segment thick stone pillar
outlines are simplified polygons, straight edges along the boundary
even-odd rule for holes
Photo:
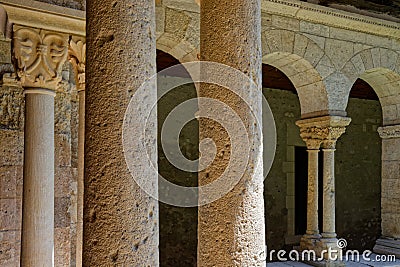
[[[75,73],[75,81],[78,93],[78,99],[79,103],[78,112],[78,168],[77,189],[76,206],[77,204],[76,213],[76,266],[78,267],[82,266],[83,236],[83,210],[84,188],[84,146],[85,124],[85,75],[86,53],[86,43],[82,40],[76,41],[72,39],[69,46],[69,58]]]
[[[241,98],[230,90],[217,85],[207,84],[201,84],[199,90],[199,96],[218,100],[230,107],[244,124],[243,132],[227,132],[226,128],[211,119],[202,118],[199,123],[200,133],[200,141],[209,138],[214,141],[217,152],[217,156],[209,167],[199,173],[199,185],[204,185],[217,180],[226,170],[234,150],[248,159],[248,165],[244,167],[244,174],[234,173],[229,174],[229,183],[233,180],[239,180],[227,194],[213,202],[199,207],[198,250],[198,266],[265,266],[265,235],[262,162],[262,138],[261,127],[254,117],[261,118],[261,105],[262,96],[261,87],[261,43],[260,0],[223,0],[219,1],[201,0],[200,56],[202,61],[210,61],[225,64],[240,71],[255,83],[255,88],[244,88],[240,89]],[[234,146],[229,135],[247,135],[249,143],[247,147]],[[199,101],[200,112],[204,109],[203,102]],[[207,197],[200,192],[200,202]],[[234,78],[221,75],[222,79],[228,80]],[[219,112],[228,120],[228,116],[223,112]],[[210,150],[204,149],[202,155],[206,154]],[[215,116],[211,110],[209,117]]]
[[[400,125],[395,125],[391,126],[385,126],[378,129],[379,134],[382,139],[382,180],[381,197],[382,237],[376,241],[374,252],[384,254],[389,254],[396,255],[396,257],[400,258]]]
[[[157,172],[151,164],[136,166],[137,172],[131,174],[125,161],[122,135],[124,118],[130,100],[140,86],[156,72],[155,6],[155,2],[150,0],[127,0],[115,1],[93,0],[87,2],[87,51],[85,136],[84,221],[83,266],[158,266],[158,202],[143,191],[135,181],[136,176],[146,176],[154,191],[157,192]],[[134,158],[150,158],[152,163],[157,164],[157,120],[156,116],[146,117],[148,125],[143,118],[148,115],[157,99],[156,85],[153,85],[143,97],[138,111],[143,117],[133,118],[137,136],[146,129],[146,141],[140,138],[133,140],[128,150],[135,150],[145,144],[148,153],[134,156]]]
[[[322,238],[336,238],[335,225],[335,181],[334,170],[335,166],[334,157],[334,150],[335,152],[334,145],[329,148],[324,147],[322,150],[323,152],[323,227]]]
[[[20,266],[45,267],[54,265],[54,101],[55,91],[61,79],[61,68],[67,57],[67,43],[68,37],[54,33],[31,29],[15,27],[14,38],[14,50],[17,61],[17,73],[24,88],[25,100],[24,162],[22,233]]]

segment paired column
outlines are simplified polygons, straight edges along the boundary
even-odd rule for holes
[[[114,1],[92,0],[87,2],[87,52],[85,138],[84,211],[83,266],[159,266],[158,257],[158,201],[143,191],[134,180],[145,178],[153,192],[157,193],[157,118],[155,113],[151,113],[153,106],[157,101],[156,85],[147,87],[145,93],[138,91],[139,87],[152,76],[156,74],[155,1],[151,0],[126,0]],[[140,103],[135,110],[139,114],[134,118],[130,117],[129,123],[134,125],[132,132],[130,147],[123,147],[123,124],[128,104],[133,96]],[[136,164],[131,174],[125,161],[124,150],[129,152],[130,159]],[[139,137],[146,129],[146,139]],[[139,155],[139,149],[146,150]],[[142,162],[149,159],[148,164]]]
[[[77,191],[77,205],[76,246],[76,266],[82,266],[83,234],[83,209],[84,187],[84,146],[85,124],[85,76],[86,54],[86,44],[84,40],[77,40],[71,39],[69,45],[69,59],[73,67],[75,74],[75,81],[78,93],[78,99],[79,103],[78,112],[78,168]]]
[[[382,178],[381,197],[382,237],[377,240],[373,251],[377,253],[395,255],[400,258],[400,125],[392,125],[390,126],[385,126],[378,129],[379,134],[382,139]]]
[[[301,136],[306,143],[309,150],[309,167],[308,190],[307,222],[307,230],[306,234],[301,241],[301,249],[312,249],[320,251],[329,247],[336,249],[337,242],[335,228],[335,179],[334,170],[335,166],[334,159],[334,154],[336,142],[341,135],[345,132],[345,128],[350,124],[351,118],[335,116],[320,117],[302,120],[296,123],[300,128]],[[323,197],[323,206],[322,208],[323,214],[322,237],[319,233],[318,220],[318,153],[322,146],[323,156]]]
[[[229,184],[233,181],[238,181],[228,193],[213,202],[199,207],[198,250],[198,266],[265,266],[265,236],[262,161],[262,137],[261,126],[254,118],[261,118],[262,113],[261,106],[262,95],[261,88],[261,43],[260,0],[223,0],[219,1],[201,0],[200,55],[202,61],[210,61],[225,64],[240,71],[255,83],[255,87],[240,88],[236,95],[232,90],[213,84],[201,84],[199,90],[199,97],[203,97],[217,100],[230,107],[239,118],[231,125],[242,121],[245,128],[238,132],[234,131],[228,132],[227,128],[211,119],[201,118],[199,123],[200,131],[200,140],[210,139],[214,140],[217,155],[212,164],[199,173],[199,185],[203,186],[213,182],[228,172]],[[229,172],[229,162],[234,151],[249,160],[243,169],[244,173]],[[249,144],[233,144],[230,135],[248,136]],[[208,115],[217,117],[214,110],[199,100],[200,113],[206,109],[210,110]],[[228,108],[225,112],[221,111],[217,114],[229,121]],[[225,70],[221,69],[220,76],[228,81],[238,77],[223,76]],[[200,203],[209,196],[200,191],[199,199]],[[206,154],[212,150],[204,149],[202,154]],[[235,165],[243,162],[230,162]]]
[[[25,95],[25,115],[23,193],[22,237],[21,246],[21,266],[54,266],[54,260],[54,103],[55,91],[61,79],[61,68],[67,57],[68,37],[63,35],[38,30],[15,27],[14,38],[14,49],[17,62],[17,73],[23,87]]]

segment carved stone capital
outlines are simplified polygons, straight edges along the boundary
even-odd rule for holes
[[[300,135],[307,145],[308,149],[319,149],[322,144],[322,148],[328,148],[332,149],[335,148],[336,142],[341,135],[345,132],[346,127],[350,124],[351,120],[350,118],[337,116],[325,116],[314,118],[301,120],[296,122],[296,125],[300,127]]]
[[[86,45],[85,41],[81,40],[76,41],[72,39],[71,40],[69,44],[69,60],[71,63],[74,69],[75,73],[77,90],[81,91],[85,90],[85,74],[86,52]]]
[[[62,79],[61,73],[62,67],[67,58],[68,44],[68,36],[57,33],[29,28],[16,27],[14,30],[14,35],[13,39],[14,45],[14,55],[17,62],[17,74],[24,88],[41,88],[55,90]]]
[[[381,138],[383,139],[396,138],[400,138],[400,125],[395,125],[391,126],[387,126],[381,127],[378,128],[378,132]]]

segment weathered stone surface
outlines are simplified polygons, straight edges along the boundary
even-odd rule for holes
[[[22,195],[22,185],[23,181],[22,170],[22,166],[0,166],[0,198],[10,198],[21,197]]]
[[[70,8],[81,10],[85,10],[86,8],[86,1],[82,0],[39,0],[37,1],[42,2],[57,5]]]
[[[23,143],[23,133],[19,131],[11,130],[0,130],[0,141],[1,139],[0,154],[2,155],[0,158],[0,166],[5,165],[23,165],[23,150],[24,152]]]
[[[71,166],[71,145],[69,136],[64,134],[56,134],[55,137],[55,166]]]
[[[22,210],[22,205],[21,198],[3,198],[5,199],[0,199],[0,230],[2,231],[13,230],[13,231],[17,230],[21,228]]]
[[[190,22],[190,17],[186,13],[182,11],[178,11],[170,8],[166,8],[165,11],[165,32],[170,33],[174,36],[174,40],[177,44],[178,43],[185,37],[186,33],[186,31]]]
[[[14,267],[19,266],[19,261],[20,239],[20,232],[18,231],[1,231],[0,234],[0,261],[2,266],[7,267]]]
[[[54,224],[55,228],[62,228],[69,227],[70,223],[71,223],[70,214],[70,207],[71,205],[69,196],[66,196],[62,197],[55,197],[55,205],[54,210],[55,208],[55,213]]]
[[[17,130],[23,130],[24,112],[24,102],[23,89],[21,88],[4,85],[0,87],[0,127],[4,129]]]
[[[55,246],[54,250],[55,266],[66,267],[72,266],[71,265],[71,260],[70,255],[71,251],[70,244],[70,231],[69,227],[64,227],[62,228],[57,228],[54,230]]]

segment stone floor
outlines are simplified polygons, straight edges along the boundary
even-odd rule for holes
[[[373,259],[375,259],[377,255],[375,254],[371,254],[370,259],[372,260],[368,262],[360,258],[360,262],[350,261],[346,261],[346,266],[353,267],[366,267],[370,266],[375,267],[400,267],[400,259],[396,259],[396,261],[394,262],[374,262]],[[285,262],[275,262],[269,263],[268,262],[267,267],[307,267],[312,266],[301,262],[287,261]]]

